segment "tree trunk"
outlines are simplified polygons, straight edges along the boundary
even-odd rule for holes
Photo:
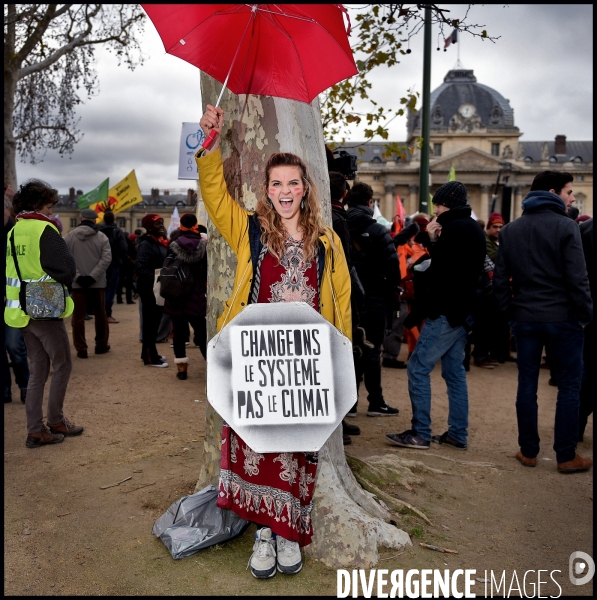
[[[238,96],[226,91],[221,105],[225,113],[225,122],[221,143],[225,176],[229,192],[235,200],[248,209],[254,209],[267,158],[274,152],[291,152],[301,156],[318,188],[325,220],[331,224],[329,181],[318,99],[310,104],[265,96]],[[346,464],[340,425],[321,450],[312,516],[314,531],[313,541],[304,551],[333,568],[353,566],[368,568],[377,563],[379,546],[399,548],[410,544],[409,535],[388,523],[390,513],[386,506],[358,484]],[[216,317],[222,312],[225,300],[231,295],[236,260],[231,250],[210,222],[208,253],[208,340],[215,334]],[[206,410],[204,453],[197,491],[208,484],[218,485],[222,420],[208,404]],[[214,104],[222,85],[202,72],[201,85],[203,104]]]
[[[13,116],[16,88],[16,73],[9,68],[5,70],[4,79],[4,183],[11,186],[13,190],[17,191],[16,158],[16,143],[14,138],[13,125],[14,127]]]

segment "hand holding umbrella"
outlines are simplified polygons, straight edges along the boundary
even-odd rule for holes
[[[199,122],[200,126],[206,137],[205,139],[216,140],[208,145],[203,145],[206,154],[210,153],[219,147],[220,143],[220,135],[222,131],[224,119],[223,117],[224,112],[221,108],[208,104],[206,107],[205,112]]]

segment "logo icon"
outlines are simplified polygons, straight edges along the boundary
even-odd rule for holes
[[[189,134],[186,138],[185,143],[188,149],[195,150],[203,143],[205,139],[205,135],[200,127],[196,132]]]
[[[595,571],[595,564],[591,556],[581,551],[575,551],[570,555],[569,564],[569,577],[572,584],[580,586],[586,584],[593,578]]]

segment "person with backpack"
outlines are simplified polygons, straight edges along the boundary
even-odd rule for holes
[[[145,366],[165,368],[169,365],[158,352],[156,346],[156,338],[163,311],[163,307],[157,303],[154,291],[156,269],[161,269],[167,254],[168,242],[163,219],[159,214],[149,213],[142,218],[142,225],[147,232],[139,238],[135,266],[135,270],[137,277],[137,288],[141,303],[142,352],[141,357]]]
[[[180,234],[171,242],[160,276],[160,293],[165,299],[164,312],[171,316],[174,333],[173,346],[175,357],[174,361],[177,367],[177,379],[187,380],[188,360],[186,353],[186,344],[189,323],[195,332],[194,338],[205,359],[207,339],[206,318],[207,258],[206,247],[208,242],[201,234],[196,216],[186,212],[180,218]]]
[[[127,253],[127,241],[123,231],[115,225],[115,217],[113,211],[105,211],[103,224],[98,225],[98,229],[108,238],[110,245],[112,259],[106,273],[107,281],[105,299],[105,309],[108,323],[118,323],[119,321],[112,317],[112,308],[120,276],[120,272],[122,265]]]
[[[357,382],[363,379],[368,392],[369,406],[367,416],[396,416],[400,411],[388,405],[384,400],[381,382],[381,350],[385,332],[386,304],[391,301],[399,282],[400,274],[396,249],[387,229],[373,218],[373,189],[366,183],[356,183],[348,193],[347,200],[349,207],[346,218],[353,246],[351,250],[352,261],[365,292],[362,308],[360,310],[360,324],[365,330],[367,339],[373,344],[364,362],[359,364],[357,375]],[[357,404],[349,411],[348,416],[356,416]]]

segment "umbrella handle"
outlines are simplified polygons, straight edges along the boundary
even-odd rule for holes
[[[202,148],[207,149],[210,147],[218,134],[216,130],[212,128],[212,130],[208,136],[205,140],[202,145]]]

